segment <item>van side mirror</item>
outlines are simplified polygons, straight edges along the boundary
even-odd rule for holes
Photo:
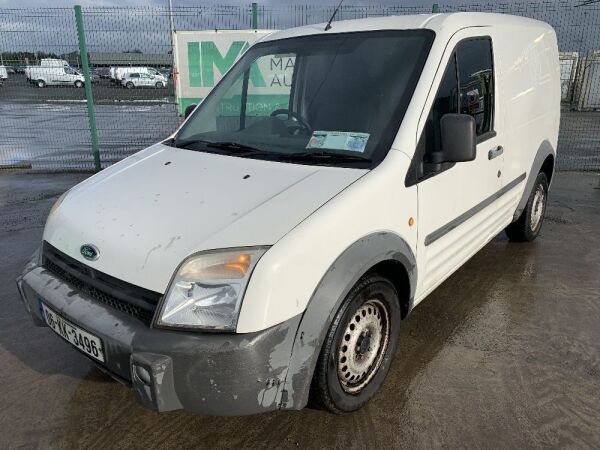
[[[187,106],[184,113],[184,118],[187,118],[193,112],[197,105],[193,104],[188,106]]]
[[[460,162],[473,161],[476,157],[476,125],[475,120],[471,115],[465,114],[445,114],[441,119],[440,123],[441,127],[441,146],[444,162]]]

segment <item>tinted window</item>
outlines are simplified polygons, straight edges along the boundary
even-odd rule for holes
[[[472,115],[475,119],[477,128],[477,136],[492,130],[493,108],[493,71],[491,41],[486,38],[464,41],[459,44],[456,50],[459,69],[460,95],[460,113]]]
[[[453,55],[447,66],[444,76],[440,84],[437,94],[426,122],[423,136],[425,148],[425,161],[428,161],[431,153],[441,151],[441,143],[440,120],[443,115],[450,113],[458,113],[458,91],[457,68],[455,55]]]

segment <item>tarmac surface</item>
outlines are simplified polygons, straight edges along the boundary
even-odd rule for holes
[[[403,323],[398,351],[382,390],[363,410],[342,417],[310,409],[244,417],[217,418],[194,415],[185,412],[155,413],[138,405],[132,392],[104,375],[85,358],[47,328],[34,328],[19,300],[14,279],[40,242],[45,217],[56,197],[86,175],[0,175],[0,389],[0,447],[83,448],[438,448],[600,448],[600,194],[598,174],[556,173],[542,234],[533,244],[511,244],[502,233],[438,288]]]

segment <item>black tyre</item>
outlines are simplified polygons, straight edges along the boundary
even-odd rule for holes
[[[377,275],[366,275],[350,291],[333,320],[320,353],[311,386],[311,404],[338,414],[354,411],[366,404],[376,393],[385,379],[397,346],[401,317],[399,298],[395,288],[387,279]]]
[[[163,88],[163,83],[161,82],[156,82],[155,86],[157,89],[162,88]]]
[[[133,89],[135,87],[133,83],[134,82],[127,82],[126,84],[126,88],[129,89]]]
[[[537,177],[525,208],[518,219],[507,227],[505,231],[510,241],[515,242],[529,242],[534,240],[538,235],[542,226],[545,213],[548,195],[548,181],[546,175],[540,171]]]
[[[46,84],[44,80],[37,80],[36,83],[37,87],[42,88],[43,88],[47,85]]]
[[[74,84],[76,88],[82,88],[84,84],[82,81],[78,80],[74,82]]]

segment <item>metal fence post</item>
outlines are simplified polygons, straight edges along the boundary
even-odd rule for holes
[[[84,28],[81,6],[76,4],[74,7],[79,45],[80,55],[84,80],[88,118],[90,130],[92,150],[93,154],[95,171],[97,172],[101,170],[101,164],[99,150],[99,145],[97,131],[94,105],[91,81],[90,77],[88,56]]]
[[[432,5],[432,13],[439,13],[439,5],[436,3]]]
[[[258,11],[257,4],[258,3],[254,2],[252,4],[252,28],[253,30],[257,30],[258,28],[258,23],[257,25],[258,17]]]

